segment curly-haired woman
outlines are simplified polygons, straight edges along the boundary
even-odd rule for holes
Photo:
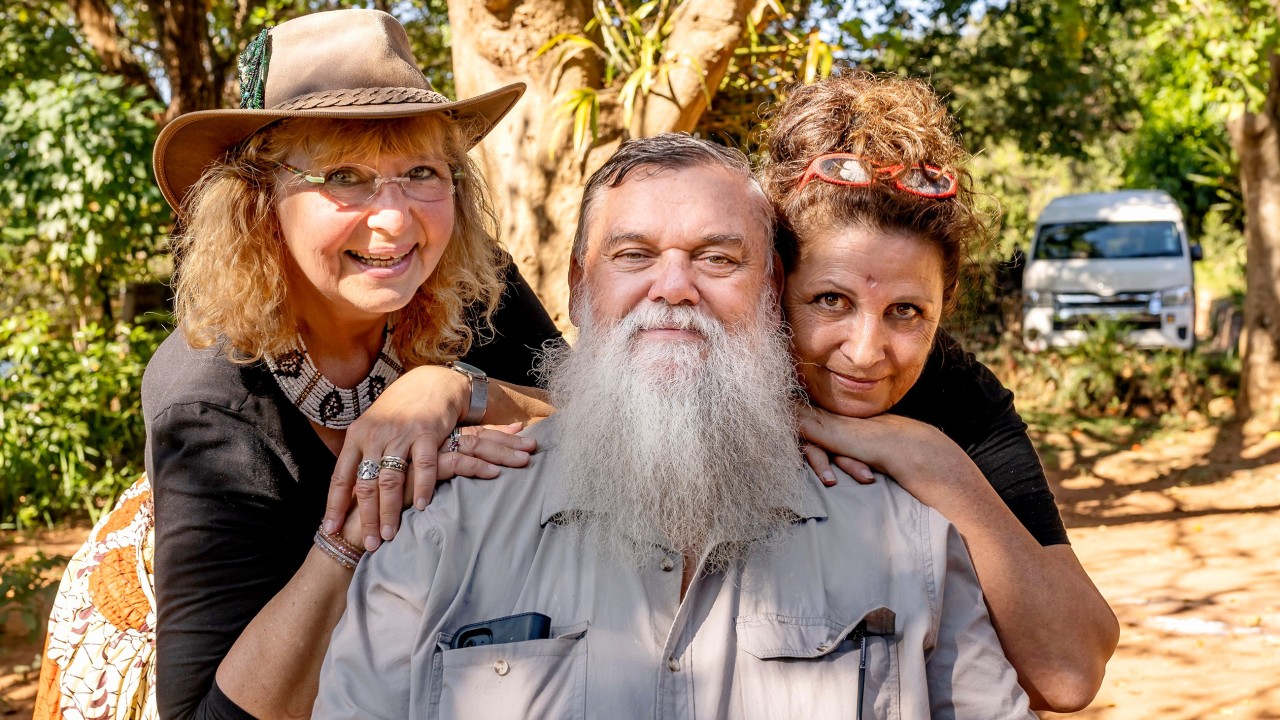
[[[885,471],[922,502],[938,510],[960,530],[971,552],[1000,641],[1036,707],[1078,710],[1094,697],[1119,634],[1116,619],[1073,553],[1042,468],[1012,403],[1012,394],[938,327],[956,303],[961,264],[969,247],[987,232],[965,165],[968,158],[945,106],[925,82],[845,71],[819,83],[794,90],[770,119],[764,185],[779,214],[786,279],[782,305],[792,330],[797,367],[814,408],[806,412],[802,428],[815,447],[805,449],[812,465],[831,482],[836,478],[824,449],[837,455],[836,465],[862,481],[871,481],[869,466]]]
[[[147,473],[154,490],[154,591],[155,659],[95,669],[92,708],[102,710],[104,686],[145,685],[154,666],[155,704],[164,718],[296,717],[309,715],[329,634],[343,610],[353,567],[389,533],[376,533],[379,503],[398,515],[404,504],[400,487],[410,487],[421,505],[438,479],[459,473],[492,478],[499,465],[523,465],[533,442],[480,424],[525,421],[546,411],[459,359],[492,324],[505,287],[521,288],[496,240],[488,190],[468,152],[523,94],[519,84],[456,103],[433,91],[411,54],[404,29],[388,14],[369,10],[344,10],[303,16],[264,32],[241,57],[242,108],[181,115],[161,132],[155,151],[157,181],[185,224],[173,247],[181,265],[176,284],[177,331],[156,351],[144,378],[143,402],[147,431]],[[514,298],[494,334],[506,334],[510,375],[522,380],[532,364],[532,346],[555,333],[539,304]],[[419,418],[415,426],[383,433],[381,391],[408,371]],[[356,496],[369,521],[321,522],[329,500],[345,507],[357,467]],[[130,703],[144,715],[150,696],[115,686],[109,699],[123,717]],[[54,671],[41,706],[83,711],[64,689],[60,698]],[[65,662],[78,649],[51,637],[50,645]],[[117,628],[117,636],[145,635],[151,627]],[[142,562],[133,583],[149,591]],[[134,537],[139,558],[147,554],[145,537]],[[65,676],[64,688],[90,679]]]

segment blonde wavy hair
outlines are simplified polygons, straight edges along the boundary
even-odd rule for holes
[[[979,209],[971,175],[964,168],[970,157],[958,137],[955,120],[926,81],[845,69],[822,81],[794,89],[772,114],[765,137],[767,159],[761,170],[763,188],[779,213],[778,249],[789,271],[809,238],[834,224],[888,232],[902,232],[925,239],[939,249],[943,262],[944,311],[949,312],[955,307],[961,267],[972,246],[987,239],[990,218]],[[801,188],[800,181],[813,159],[830,152],[856,154],[877,165],[935,166],[956,176],[958,193],[950,199],[931,199],[900,191],[887,182],[876,182],[867,187],[851,188],[814,180]]]
[[[475,133],[466,123],[435,115],[386,120],[286,119],[256,133],[205,171],[185,202],[186,229],[172,243],[180,268],[176,283],[176,315],[190,345],[199,349],[223,342],[234,348],[231,358],[245,364],[282,353],[297,345],[298,324],[289,300],[286,250],[275,208],[280,180],[278,162],[299,149],[320,164],[390,155],[427,155],[444,159],[461,177],[455,180],[455,223],[449,243],[435,270],[406,306],[392,315],[393,347],[408,366],[443,363],[468,351],[475,333],[466,320],[478,319],[481,330],[487,330],[503,289],[502,273],[507,258],[495,241],[497,224],[486,183],[466,152]]]

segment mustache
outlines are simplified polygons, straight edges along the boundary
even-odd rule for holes
[[[626,315],[619,324],[620,330],[630,337],[641,331],[659,329],[672,329],[695,332],[705,337],[711,337],[724,332],[725,328],[720,321],[699,311],[693,307],[684,305],[670,305],[666,303],[646,300]]]

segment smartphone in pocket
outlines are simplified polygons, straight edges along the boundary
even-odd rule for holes
[[[460,628],[454,636],[451,646],[454,649],[520,642],[528,640],[545,639],[550,637],[551,620],[548,616],[534,612],[529,612],[470,624]]]

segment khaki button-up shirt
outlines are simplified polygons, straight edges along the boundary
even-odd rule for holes
[[[969,557],[955,528],[886,478],[865,486],[844,477],[837,486],[824,489],[810,471],[788,535],[724,574],[696,572],[682,603],[680,595],[684,559],[676,552],[657,553],[645,566],[624,566],[603,558],[560,521],[570,510],[560,489],[554,417],[530,429],[541,449],[526,468],[505,470],[496,481],[458,479],[441,487],[426,512],[407,511],[398,537],[362,561],[350,590],[348,611],[335,630],[321,676],[316,718],[858,718],[906,718],[1035,719],[991,627]],[[451,649],[454,634],[466,625],[531,611],[551,617],[550,638]]]

